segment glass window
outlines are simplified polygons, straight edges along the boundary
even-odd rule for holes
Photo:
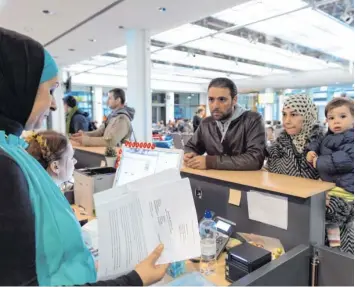
[[[199,106],[199,94],[181,93],[176,93],[174,97],[174,101],[175,105],[174,114],[175,119],[183,118],[184,119],[192,119],[196,112]]]

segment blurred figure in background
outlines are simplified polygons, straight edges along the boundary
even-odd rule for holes
[[[195,132],[200,124],[202,120],[205,113],[205,110],[203,108],[199,108],[196,113],[194,117],[193,118],[193,131]]]
[[[72,96],[68,96],[64,98],[63,99],[64,104],[64,108],[66,115],[66,132],[68,135],[78,133],[80,130],[85,132],[89,130],[89,126],[90,122],[88,118],[89,114],[80,110],[77,104],[76,98]]]

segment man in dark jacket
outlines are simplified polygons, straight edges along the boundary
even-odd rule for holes
[[[204,119],[197,130],[194,135],[185,147],[185,152],[184,161],[186,166],[195,169],[245,170],[259,170],[263,165],[265,154],[266,141],[264,124],[261,115],[255,112],[245,110],[237,104],[237,88],[233,82],[225,77],[212,80],[208,88],[208,97],[211,116]]]
[[[84,131],[88,131],[89,129],[89,123],[88,113],[81,111],[78,107],[76,99],[72,96],[65,96],[67,97],[63,98],[65,113],[66,111],[66,130],[67,134],[74,134],[81,130]]]

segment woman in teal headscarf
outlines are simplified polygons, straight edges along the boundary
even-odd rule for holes
[[[154,263],[159,257],[162,251],[162,247],[158,248],[147,259],[137,266],[135,271],[114,280],[96,282],[96,273],[93,258],[83,242],[80,227],[73,213],[69,204],[58,188],[40,164],[25,151],[26,145],[19,137],[24,129],[30,130],[40,127],[55,102],[52,98],[51,94],[58,84],[57,77],[58,69],[52,57],[39,43],[23,35],[0,28],[0,176],[1,180],[0,195],[0,285],[91,285],[135,285],[150,284],[162,278],[167,266],[156,267]]]

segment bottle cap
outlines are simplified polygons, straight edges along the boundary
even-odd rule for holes
[[[208,219],[212,219],[212,214],[210,210],[206,210],[204,214],[204,218]]]

